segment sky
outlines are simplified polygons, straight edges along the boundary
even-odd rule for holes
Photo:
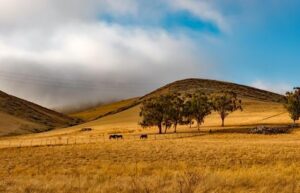
[[[200,78],[215,79],[243,84],[280,93],[284,93],[299,84],[298,74],[300,70],[300,2],[296,0],[283,1],[278,0],[163,0],[19,0],[0,0],[0,90],[54,109],[60,109],[68,107],[79,107],[92,104],[143,95],[159,87],[176,80],[188,78]]]

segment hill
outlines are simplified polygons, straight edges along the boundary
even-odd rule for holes
[[[118,102],[96,107],[89,110],[84,111],[71,114],[70,116],[82,119],[86,121],[90,121],[98,119],[106,116],[115,114],[131,108],[140,104],[144,100],[153,96],[158,95],[164,94],[169,92],[192,93],[199,90],[207,94],[215,93],[219,92],[230,91],[237,93],[240,98],[264,102],[271,102],[280,103],[283,99],[282,95],[267,91],[247,86],[226,82],[214,80],[202,79],[187,79],[183,80],[180,80],[166,85],[142,97],[125,100]]]
[[[5,93],[0,90],[0,136],[8,135],[12,135],[32,133],[45,131],[57,128],[67,127],[75,124],[80,121],[76,119],[63,114],[53,111],[30,102],[16,97]]]
[[[194,91],[199,90],[204,93],[208,94],[220,92],[229,92],[234,91],[239,97],[244,98],[263,101],[272,102],[280,102],[284,99],[282,95],[267,91],[243,85],[233,83],[214,80],[202,79],[184,79],[186,80],[181,80],[171,83],[156,90],[148,94],[141,98],[142,100],[149,97],[170,92],[191,93],[196,92]]]
[[[248,129],[260,125],[286,125],[292,122],[280,101],[283,96],[253,88],[235,84],[211,81],[203,81],[185,80],[170,84],[140,98],[127,100],[95,108],[76,115],[88,119],[94,117],[101,116],[101,118],[68,128],[54,130],[36,134],[0,139],[0,169],[0,175],[4,180],[1,187],[4,192],[72,192],[76,189],[80,192],[114,192],[121,187],[123,192],[175,192],[178,188],[178,192],[224,192],[298,192],[299,186],[296,180],[300,178],[298,171],[300,167],[299,147],[300,133],[299,129],[295,129],[292,133],[281,135],[256,135],[248,133]],[[202,82],[207,82],[202,89],[206,92],[219,91],[226,88],[237,92],[243,100],[243,111],[234,112],[227,117],[225,127],[220,127],[221,122],[218,114],[214,113],[207,117],[199,133],[195,126],[180,126],[175,135],[173,129],[169,129],[166,135],[156,135],[158,128],[151,128],[143,129],[138,125],[140,108],[139,103],[149,97],[170,91],[191,92],[196,89],[201,89]],[[109,134],[119,133],[124,136],[124,140],[109,140]],[[140,140],[141,133],[150,135],[147,140]],[[91,130],[82,130],[82,128],[91,128]]]
[[[290,119],[281,102],[284,98],[282,95],[247,86],[231,83],[213,80],[197,79],[187,79],[185,80],[177,81],[162,87],[142,97],[131,99],[94,108],[94,110],[86,111],[77,113],[76,116],[82,118],[89,117],[89,119],[86,123],[69,128],[64,131],[72,132],[80,130],[82,128],[88,127],[93,128],[95,132],[106,133],[117,132],[121,133],[128,132],[144,132],[138,124],[140,120],[139,114],[140,108],[140,103],[150,97],[170,92],[192,93],[197,90],[200,90],[205,93],[213,93],[223,91],[232,91],[236,92],[243,102],[243,112],[235,112],[228,117],[225,124],[231,127],[246,127],[263,124],[269,125],[270,124],[286,124],[290,123]],[[208,116],[203,125],[204,128],[220,128],[220,118],[215,112],[212,115]],[[150,131],[156,133],[156,129]],[[186,130],[185,126],[183,129]]]

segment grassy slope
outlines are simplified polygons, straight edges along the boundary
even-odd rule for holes
[[[81,119],[87,121],[91,121],[96,119],[110,112],[113,112],[119,109],[124,107],[129,106],[135,102],[138,98],[134,98],[130,99],[124,100],[121,101],[103,105],[87,110],[70,114],[70,116]]]
[[[187,79],[183,80],[177,81],[160,88],[144,96],[139,98],[135,98],[122,101],[115,103],[105,105],[98,107],[85,111],[76,113],[70,115],[74,117],[80,118],[87,121],[91,121],[93,123],[86,125],[95,125],[99,123],[106,122],[106,117],[102,118],[102,116],[107,114],[111,117],[115,117],[110,115],[121,113],[117,115],[115,120],[111,121],[115,123],[119,122],[119,119],[124,119],[122,111],[127,111],[127,107],[133,106],[148,98],[152,96],[163,94],[169,92],[193,93],[196,90],[200,90],[205,93],[210,94],[215,92],[226,91],[233,91],[237,93],[239,97],[243,98],[243,99],[252,101],[251,105],[257,102],[263,106],[267,103],[278,104],[283,98],[283,96],[278,94],[254,88],[237,84],[219,81],[202,79]],[[99,117],[105,121],[92,121]],[[135,118],[134,122],[138,123],[138,118]],[[135,110],[136,116],[138,116],[137,110]],[[133,117],[133,114],[128,117]],[[250,103],[246,104],[250,106]],[[138,107],[132,107],[136,109]],[[131,109],[130,112],[134,112]],[[107,118],[112,120],[113,118]]]
[[[122,109],[143,100],[148,97],[172,91],[178,91],[186,93],[195,91],[196,89],[200,89],[204,92],[208,92],[208,93],[221,91],[235,91],[243,99],[244,107],[244,111],[231,114],[226,120],[226,125],[230,127],[230,128],[243,126],[244,127],[262,124],[279,124],[290,123],[290,120],[281,103],[276,102],[281,100],[282,96],[277,94],[245,86],[229,83],[211,80],[190,79],[178,81],[165,86],[143,97],[126,100],[96,108],[75,114],[72,115],[87,120],[91,120],[83,124],[68,128],[47,132],[33,136],[39,137],[48,136],[77,134],[78,131],[82,128],[89,127],[93,128],[92,133],[102,133],[121,132],[119,133],[146,132],[137,124],[140,120],[139,115],[139,105],[134,106],[126,110]],[[219,128],[220,123],[220,119],[218,115],[214,113],[205,120],[204,129]],[[100,119],[92,120],[107,113],[111,114]],[[187,127],[183,126],[179,130],[187,131]],[[155,128],[150,129],[146,131],[150,132],[156,132]]]
[[[67,116],[45,108],[30,102],[23,100],[0,91],[0,135],[8,135],[23,134],[35,132],[39,132],[47,130],[58,127],[65,127],[75,123],[76,120]]]
[[[237,112],[231,115],[226,121],[227,125],[235,126],[263,124],[274,124],[287,123],[290,121],[288,115],[280,102],[284,96],[277,94],[246,86],[230,83],[212,80],[196,79],[187,79],[185,80],[177,81],[160,88],[148,94],[143,97],[119,102],[92,109],[93,110],[78,113],[77,117],[83,118],[87,120],[91,120],[104,113],[111,111],[115,111],[128,105],[133,103],[140,102],[152,96],[174,91],[184,93],[191,93],[197,90],[201,90],[206,93],[210,93],[224,91],[234,91],[243,99],[244,107],[244,112]],[[137,105],[129,109],[103,117],[102,118],[85,123],[66,130],[77,130],[84,127],[91,127],[100,132],[125,131],[140,130],[140,126],[138,124],[139,120],[139,106]],[[207,118],[204,127],[218,127],[220,123],[219,118],[215,113]]]
[[[162,94],[170,92],[191,93],[195,92],[196,90],[200,90],[205,93],[209,94],[219,92],[225,92],[232,91],[238,94],[239,97],[257,100],[263,101],[274,102],[279,102],[283,100],[283,96],[278,94],[263,90],[247,86],[237,84],[233,83],[214,80],[202,79],[184,79],[186,80],[181,80],[171,83],[156,90],[142,97],[142,99],[150,97],[154,95]]]
[[[140,119],[139,114],[140,106],[136,106],[134,107],[119,113],[111,115],[92,121],[83,124],[68,128],[50,131],[45,133],[36,134],[27,136],[23,136],[23,138],[41,138],[59,136],[77,136],[86,137],[112,133],[134,134],[143,133],[157,133],[157,128],[142,129],[138,124]],[[225,130],[231,130],[237,128],[248,128],[257,125],[273,125],[290,124],[291,122],[288,114],[283,107],[283,105],[279,103],[260,101],[249,99],[244,99],[244,108],[243,112],[235,112],[228,117],[225,122],[226,124]],[[210,129],[215,130],[221,129],[220,125],[221,123],[219,116],[215,113],[207,117],[204,124],[202,126],[202,130],[206,131]],[[186,126],[180,126],[178,130],[180,132],[196,131],[195,125],[191,129]],[[81,128],[91,127],[94,131],[85,133],[80,132]],[[168,131],[172,133],[172,130]]]
[[[241,126],[245,127],[250,126],[264,124],[286,124],[291,123],[290,119],[282,104],[273,102],[258,101],[250,99],[244,99],[244,110],[241,112],[236,112],[230,115],[226,120],[226,125],[230,127],[237,127]],[[138,124],[140,120],[139,114],[140,106],[136,106],[132,108],[116,114],[104,117],[100,119],[96,120],[80,125],[75,126],[64,130],[69,131],[77,131],[85,127],[89,127],[93,128],[95,133],[126,132],[144,132]],[[220,120],[219,116],[215,113],[211,114],[213,115],[208,116],[204,123],[202,127],[207,128],[220,128]],[[186,130],[188,126],[181,126],[181,130]],[[149,132],[156,132],[155,128],[147,130]]]

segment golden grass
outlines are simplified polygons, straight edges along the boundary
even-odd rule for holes
[[[140,118],[139,116],[140,106],[136,106],[125,111],[96,120],[72,127],[68,128],[52,130],[52,131],[42,133],[11,137],[6,139],[15,139],[17,140],[46,138],[59,137],[87,137],[92,136],[96,137],[100,135],[106,135],[110,133],[129,133],[133,134],[146,133],[157,133],[157,128],[142,129],[139,125]],[[273,125],[290,124],[291,122],[288,114],[285,110],[282,104],[279,103],[265,102],[247,99],[243,99],[244,109],[242,112],[239,111],[232,114],[225,120],[226,127],[221,129],[227,129],[242,128],[253,127],[256,125]],[[215,113],[207,117],[201,129],[205,131],[210,130],[220,129],[221,120],[217,114]],[[195,131],[196,128],[190,129],[186,126],[180,126],[178,129],[179,132],[186,132]],[[92,128],[92,132],[79,132],[83,128]],[[3,140],[0,139],[0,147]],[[172,130],[168,131],[172,133]]]
[[[131,99],[123,100],[121,101],[109,104],[102,105],[98,107],[97,107],[84,111],[70,114],[70,116],[82,119],[82,120],[89,121],[93,120],[100,116],[104,115],[107,113],[117,110],[121,108],[129,105],[133,103],[137,100],[137,98],[133,98]]]
[[[226,193],[231,192],[235,193],[246,192],[265,193],[274,192],[291,193],[300,191],[300,133],[297,131],[292,134],[269,136],[238,134],[214,134],[191,138],[167,140],[129,141],[114,141],[94,144],[27,148],[13,148],[0,150],[0,192],[13,193],[21,193],[25,192],[36,193],[65,193],[82,192],[87,193],[110,192],[214,192]]]
[[[296,130],[290,134],[269,136],[240,133],[234,133],[240,129],[252,127],[256,125],[278,125],[292,123],[281,104],[244,99],[244,112],[236,112],[230,115],[226,120],[227,127],[221,129],[219,116],[215,114],[210,115],[202,127],[202,131],[200,136],[172,139],[168,139],[170,135],[165,135],[159,140],[154,140],[152,134],[148,140],[138,140],[138,133],[157,133],[157,128],[142,129],[138,124],[139,118],[138,114],[139,110],[138,106],[125,111],[77,126],[44,133],[5,138],[0,139],[0,192],[11,193],[102,193],[110,192],[135,193],[145,192],[186,193],[198,192],[203,193],[212,192],[229,193],[292,193],[300,192],[300,131]],[[49,142],[59,140],[64,144],[66,139],[80,139],[76,145],[66,145],[48,146],[47,143],[39,144],[39,140]],[[8,141],[17,144],[27,140],[27,146],[33,140],[37,147],[9,148],[3,148]],[[117,141],[107,141],[108,133],[122,133],[126,139]],[[182,133],[196,131],[195,127],[190,129],[186,126],[182,126],[177,130]],[[80,128],[91,127],[92,132],[80,132]],[[209,134],[208,130],[219,131]],[[107,140],[101,140],[104,135]],[[136,136],[135,141],[130,137]]]
[[[290,124],[291,122],[288,114],[281,103],[265,102],[247,99],[243,100],[244,105],[244,109],[242,112],[238,111],[230,115],[225,121],[227,128],[238,127],[247,127],[255,125],[267,124]],[[120,134],[121,133],[132,131],[139,133],[144,132],[139,125],[140,118],[139,116],[140,106],[137,106],[122,112],[83,124],[61,130],[55,130],[47,133],[53,135],[64,133],[71,133],[76,134],[82,128],[88,127],[93,128],[92,134],[107,133],[115,132],[119,130]],[[202,129],[219,129],[221,122],[220,118],[215,112],[213,114],[207,117],[204,124],[202,125]],[[152,133],[157,132],[157,128],[153,128],[145,131]],[[178,131],[187,131],[187,126],[181,126]]]

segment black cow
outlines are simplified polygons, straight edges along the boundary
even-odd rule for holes
[[[123,139],[123,135],[113,134],[114,135],[110,135],[109,138],[110,139]]]
[[[146,134],[142,134],[140,137],[140,139],[148,139],[148,135]]]

